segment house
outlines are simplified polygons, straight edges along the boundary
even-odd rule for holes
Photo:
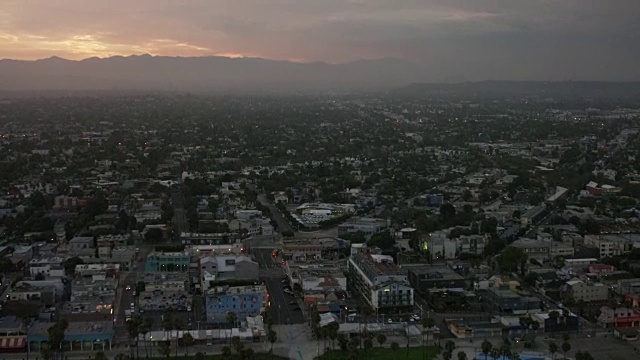
[[[600,314],[597,319],[598,323],[607,328],[627,328],[640,326],[640,310],[634,308],[620,307],[614,309],[608,306],[604,306],[600,308]]]

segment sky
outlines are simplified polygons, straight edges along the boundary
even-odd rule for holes
[[[212,55],[260,57],[305,62],[321,61],[335,63],[390,57],[404,59],[421,65],[437,80],[521,79],[550,80],[640,80],[640,0],[107,0],[0,0],[0,58],[31,60],[55,56],[71,59],[138,54],[177,56],[203,56]]]

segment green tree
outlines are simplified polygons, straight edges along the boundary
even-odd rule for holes
[[[554,358],[555,360],[555,353],[557,353],[559,349],[557,344],[555,341],[551,341],[548,346],[549,353],[551,354],[553,360]]]
[[[126,322],[126,326],[127,334],[129,342],[130,353],[130,357],[133,358],[134,354],[133,353],[134,349],[138,349],[137,342],[139,332],[139,328],[142,322],[141,317],[137,314],[130,319]],[[137,356],[139,359],[139,352]]]
[[[68,323],[66,319],[62,319],[57,321],[54,325],[48,328],[48,343],[53,353],[53,355],[57,357],[58,353],[62,357],[63,352],[63,348],[62,343],[63,343],[66,330],[68,327]]]
[[[566,358],[566,354],[571,350],[571,346],[569,342],[568,341],[564,341],[562,345],[561,344],[561,348],[563,352],[563,357]]]
[[[450,351],[446,351],[442,353],[442,356],[444,360],[451,360],[452,358],[452,353]]]
[[[221,349],[222,354],[225,358],[229,358],[232,353],[231,348],[228,346],[223,346]]]
[[[241,340],[238,336],[234,336],[231,341],[232,347],[235,351],[236,353],[240,355],[242,352],[244,348],[244,345]]]
[[[188,357],[189,351],[189,347],[193,345],[195,341],[194,340],[193,336],[188,332],[182,336],[182,342],[185,347],[185,353]]]
[[[487,360],[488,355],[490,354],[493,348],[493,345],[488,340],[484,340],[481,345],[481,350],[484,355],[485,355],[485,360]]]
[[[236,325],[238,318],[235,312],[231,311],[227,313],[227,318],[226,316],[227,323],[231,324],[230,325],[230,328],[232,328]]]
[[[275,343],[277,340],[277,334],[273,329],[269,328],[267,334],[267,338],[271,345],[270,352],[271,354],[273,351],[273,347]]]
[[[159,352],[160,354],[168,359],[170,358],[171,354],[171,346],[169,341],[161,341],[163,342],[159,342]]]
[[[66,274],[73,275],[75,271],[76,266],[79,265],[84,264],[84,260],[76,256],[63,260],[62,265]]]
[[[400,346],[398,342],[392,342],[390,346],[390,347],[393,352],[397,352],[400,348]]]
[[[513,272],[518,271],[519,267],[523,267],[522,262],[526,260],[526,256],[522,250],[518,248],[512,247],[507,247],[503,252],[498,258],[498,262],[499,270],[504,273]]]
[[[448,352],[452,353],[455,348],[455,343],[453,341],[449,340],[445,343],[445,348]]]
[[[462,351],[459,351],[457,354],[457,356],[458,360],[467,360],[467,356],[466,352]]]

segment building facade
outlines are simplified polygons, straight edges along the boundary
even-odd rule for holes
[[[234,287],[224,286],[211,288],[205,294],[205,307],[207,322],[212,323],[226,323],[230,312],[234,312],[238,320],[242,320],[248,317],[253,317],[259,315],[269,307],[269,296],[266,287],[262,285],[251,285],[249,286],[238,286]]]
[[[413,289],[409,284],[406,274],[393,263],[393,259],[389,256],[383,255],[374,255],[370,254],[365,251],[352,252],[348,262],[348,289],[356,294],[376,311],[383,313],[397,313],[401,312],[412,311],[413,307]]]
[[[188,272],[191,260],[191,255],[187,252],[168,252],[166,253],[154,252],[149,254],[145,262],[145,272],[153,273],[154,272]]]

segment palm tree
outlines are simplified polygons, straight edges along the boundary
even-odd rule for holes
[[[178,354],[179,336],[179,332],[184,328],[182,320],[178,318],[175,318],[172,326],[174,330],[175,328],[176,334],[175,352],[175,356],[177,359]]]
[[[277,340],[277,334],[273,329],[269,329],[267,333],[267,338],[270,343],[271,343],[270,353],[273,353],[273,346],[274,344]]]
[[[144,318],[144,319],[138,328],[139,334],[143,336],[143,343],[145,351],[146,358],[149,358],[148,346],[147,341],[147,334],[150,332],[153,325],[153,320],[150,318]]]
[[[137,340],[139,331],[139,327],[141,323],[141,319],[139,315],[136,314],[135,316],[126,322],[126,327],[130,350],[130,357],[133,358],[134,354],[134,346],[137,350]]]
[[[238,336],[234,336],[232,339],[232,346],[236,353],[240,354],[242,351],[244,347],[244,344],[243,344]]]
[[[457,354],[457,356],[458,360],[467,360],[467,354],[463,351],[459,351]]]
[[[377,340],[380,345],[380,347],[383,347],[383,344],[386,342],[387,338],[385,334],[381,333],[377,335]]]
[[[451,360],[452,356],[452,353],[450,351],[446,351],[442,353],[442,356],[444,360]]]
[[[163,341],[159,342],[159,350],[160,354],[164,356],[168,359],[170,358],[171,352],[171,346],[169,341]]]
[[[453,341],[449,340],[445,343],[445,348],[447,352],[452,353],[455,348],[455,343]]]
[[[398,342],[392,342],[390,346],[390,347],[393,352],[397,352],[398,351],[400,347]]]
[[[493,348],[493,346],[489,341],[485,339],[482,343],[481,346],[482,353],[485,355],[485,360],[487,360],[488,355],[490,354]]]
[[[561,348],[563,352],[563,357],[566,358],[566,354],[571,350],[571,346],[569,342],[567,341],[565,341],[561,346]]]
[[[552,359],[555,359],[555,353],[558,352],[558,345],[554,342],[556,341],[553,341],[548,344],[549,349],[550,354],[551,352]]]
[[[500,349],[493,347],[495,348],[491,349],[491,356],[494,360],[498,358],[500,355]]]
[[[231,353],[231,348],[228,346],[223,346],[221,350],[223,357],[227,358],[230,357]]]
[[[364,340],[363,344],[365,352],[367,352],[368,354],[369,350],[373,347],[373,342],[371,338],[369,337],[368,337]]]
[[[235,312],[231,311],[227,313],[227,322],[230,323],[230,327],[232,328],[235,326],[238,319],[238,318]]]
[[[553,326],[552,331],[555,331],[557,327],[557,325],[558,319],[560,315],[558,311],[554,310],[550,312],[549,313],[548,315],[552,325]]]
[[[188,352],[190,346],[193,345],[194,341],[194,339],[190,332],[186,332],[182,337],[182,342],[185,347],[185,350],[187,357],[189,353]]]

